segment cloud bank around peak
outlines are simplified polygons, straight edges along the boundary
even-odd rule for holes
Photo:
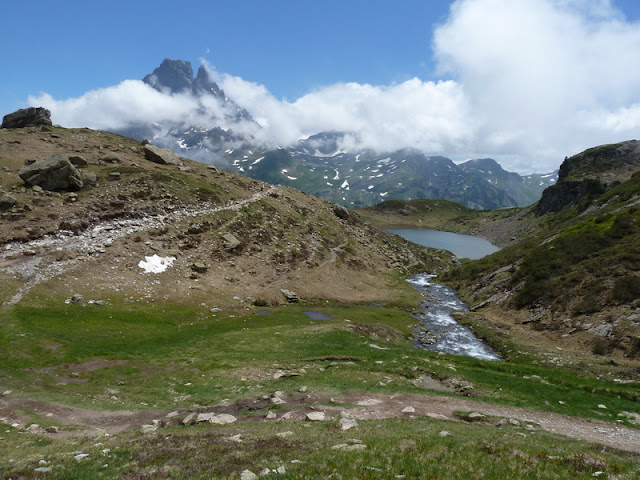
[[[409,147],[458,159],[489,156],[498,159],[507,170],[548,172],[558,167],[563,158],[592,146],[635,138],[640,127],[640,64],[635,60],[640,49],[640,24],[629,22],[610,0],[459,0],[453,2],[448,19],[433,31],[432,53],[442,80],[413,79],[390,85],[342,83],[322,87],[292,101],[276,98],[263,85],[207,67],[229,98],[248,111],[261,126],[262,138],[284,146],[321,131],[352,131],[364,146],[384,151]],[[198,126],[214,127],[212,117],[227,118],[222,105],[206,99],[207,113],[203,115],[202,100],[187,94],[165,95],[137,80],[128,80],[112,87],[91,91],[78,98],[57,100],[46,94],[30,98],[30,104],[51,108],[56,124],[118,130],[130,123],[180,119]],[[228,128],[252,128],[248,125],[219,125]]]

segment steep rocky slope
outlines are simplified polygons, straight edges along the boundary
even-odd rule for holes
[[[3,303],[15,303],[28,294],[39,301],[46,297],[78,294],[90,299],[137,301],[169,300],[207,303],[216,306],[246,307],[254,303],[265,304],[286,302],[281,289],[292,291],[304,299],[324,298],[351,301],[371,301],[394,297],[389,287],[399,281],[401,272],[447,268],[448,255],[420,248],[378,230],[342,208],[286,187],[263,186],[257,181],[176,157],[173,164],[158,164],[146,159],[142,143],[106,132],[76,129],[30,127],[0,131],[0,185],[2,189],[0,232],[0,297]],[[72,159],[85,182],[81,188],[73,191],[49,191],[26,185],[18,174],[25,164],[46,159],[55,154]],[[155,255],[167,264],[166,272],[146,274],[139,262]]]
[[[458,286],[472,305],[503,328],[529,335],[539,332],[539,339],[546,339],[558,346],[634,360],[640,357],[640,168],[636,141],[593,148],[566,160],[560,170],[560,180],[556,186],[548,188],[535,208],[525,209],[500,220],[504,229],[519,233],[517,239],[500,252],[456,270],[448,276],[448,280]]]

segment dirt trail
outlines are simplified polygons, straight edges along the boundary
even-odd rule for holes
[[[640,454],[640,430],[633,429],[597,420],[584,419],[546,412],[540,412],[514,407],[494,405],[456,397],[434,396],[426,394],[399,394],[389,395],[352,392],[332,399],[313,395],[300,395],[289,398],[283,397],[287,402],[279,412],[280,416],[292,420],[304,420],[306,413],[313,411],[324,411],[328,418],[339,418],[344,411],[351,418],[362,420],[375,419],[428,417],[454,421],[460,421],[455,412],[476,412],[484,415],[518,420],[524,425],[528,423],[539,429],[576,439],[599,444],[625,451]],[[63,432],[51,436],[82,435],[100,428],[111,434],[135,429],[163,418],[169,411],[95,411],[53,403],[5,396],[0,398],[0,420],[9,423],[18,423],[24,428],[32,421],[25,411],[32,411],[55,424],[85,426],[86,430],[78,429],[68,432]],[[237,413],[247,409],[240,405],[252,404],[250,400],[231,406],[217,406],[199,409],[203,411],[225,413]],[[265,421],[263,416],[241,416],[237,419],[241,422]],[[254,403],[266,411],[269,407],[269,402],[256,400]],[[409,414],[402,411],[406,407],[412,407],[415,411]],[[529,430],[523,427],[522,432],[528,434]],[[353,407],[336,406],[335,403]],[[188,412],[182,411],[182,417]]]
[[[242,207],[255,202],[276,190],[277,186],[272,185],[267,190],[256,192],[251,196],[241,200],[214,207],[208,204],[202,204],[189,208],[178,209],[159,215],[148,215],[141,218],[109,220],[101,222],[75,234],[68,232],[62,232],[54,236],[48,236],[25,243],[13,243],[5,245],[0,254],[0,267],[21,276],[24,282],[9,301],[0,306],[0,311],[18,303],[27,292],[39,284],[63,273],[76,264],[74,260],[59,262],[42,262],[46,254],[57,249],[79,248],[86,251],[98,250],[103,247],[122,237],[161,226],[165,224],[179,221],[185,218],[227,211],[239,211]]]

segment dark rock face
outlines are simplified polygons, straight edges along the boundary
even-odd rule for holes
[[[165,59],[159,67],[155,69],[152,73],[144,77],[142,81],[159,91],[167,90],[172,93],[180,93],[185,91],[189,91],[197,96],[205,94],[210,94],[222,99],[225,99],[225,94],[215,82],[210,77],[204,66],[200,66],[194,80],[193,75],[193,69],[191,63],[187,61]]]
[[[196,77],[192,83],[192,89],[195,95],[200,95],[206,93],[214,95],[214,96],[224,98],[224,92],[220,88],[210,77],[204,66],[200,66],[197,73]]]
[[[586,179],[581,181],[567,181],[561,182],[544,190],[542,197],[536,206],[536,215],[540,216],[547,213],[559,211],[566,206],[579,203],[581,199],[590,194],[603,194],[606,186],[597,179]]]
[[[143,82],[148,84],[157,90],[169,89],[173,93],[178,93],[190,88],[193,80],[193,70],[190,62],[186,61],[165,59],[159,67],[154,70],[151,74],[147,75],[143,78]]]
[[[51,113],[49,110],[42,107],[29,107],[31,108],[22,109],[4,116],[2,123],[2,128],[12,129],[13,128],[23,128],[29,126],[52,126]]]
[[[547,213],[559,211],[566,206],[579,203],[587,195],[598,195],[603,193],[612,186],[629,179],[633,173],[640,169],[640,142],[633,140],[616,144],[604,145],[588,149],[581,153],[565,159],[559,170],[557,184],[545,189],[540,200],[536,206],[536,215],[540,216]]]
[[[75,190],[83,187],[83,181],[81,175],[72,163],[66,158],[61,155],[55,154],[44,160],[38,161],[33,164],[20,169],[19,175],[26,184],[30,186],[38,186],[45,190],[53,191],[60,190]]]

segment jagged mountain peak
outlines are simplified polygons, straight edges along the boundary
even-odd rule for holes
[[[160,91],[167,89],[172,93],[178,93],[191,88],[193,81],[193,69],[190,61],[176,60],[165,58],[159,67],[155,68],[153,72],[147,75],[143,78],[143,82]]]
[[[188,61],[180,60],[173,60],[166,58],[152,73],[147,75],[143,78],[143,82],[151,86],[158,91],[169,91],[171,94],[182,93],[190,91],[195,95],[211,94],[224,100],[225,96],[224,92],[210,76],[207,70],[204,66],[200,66],[194,79],[192,64]]]

